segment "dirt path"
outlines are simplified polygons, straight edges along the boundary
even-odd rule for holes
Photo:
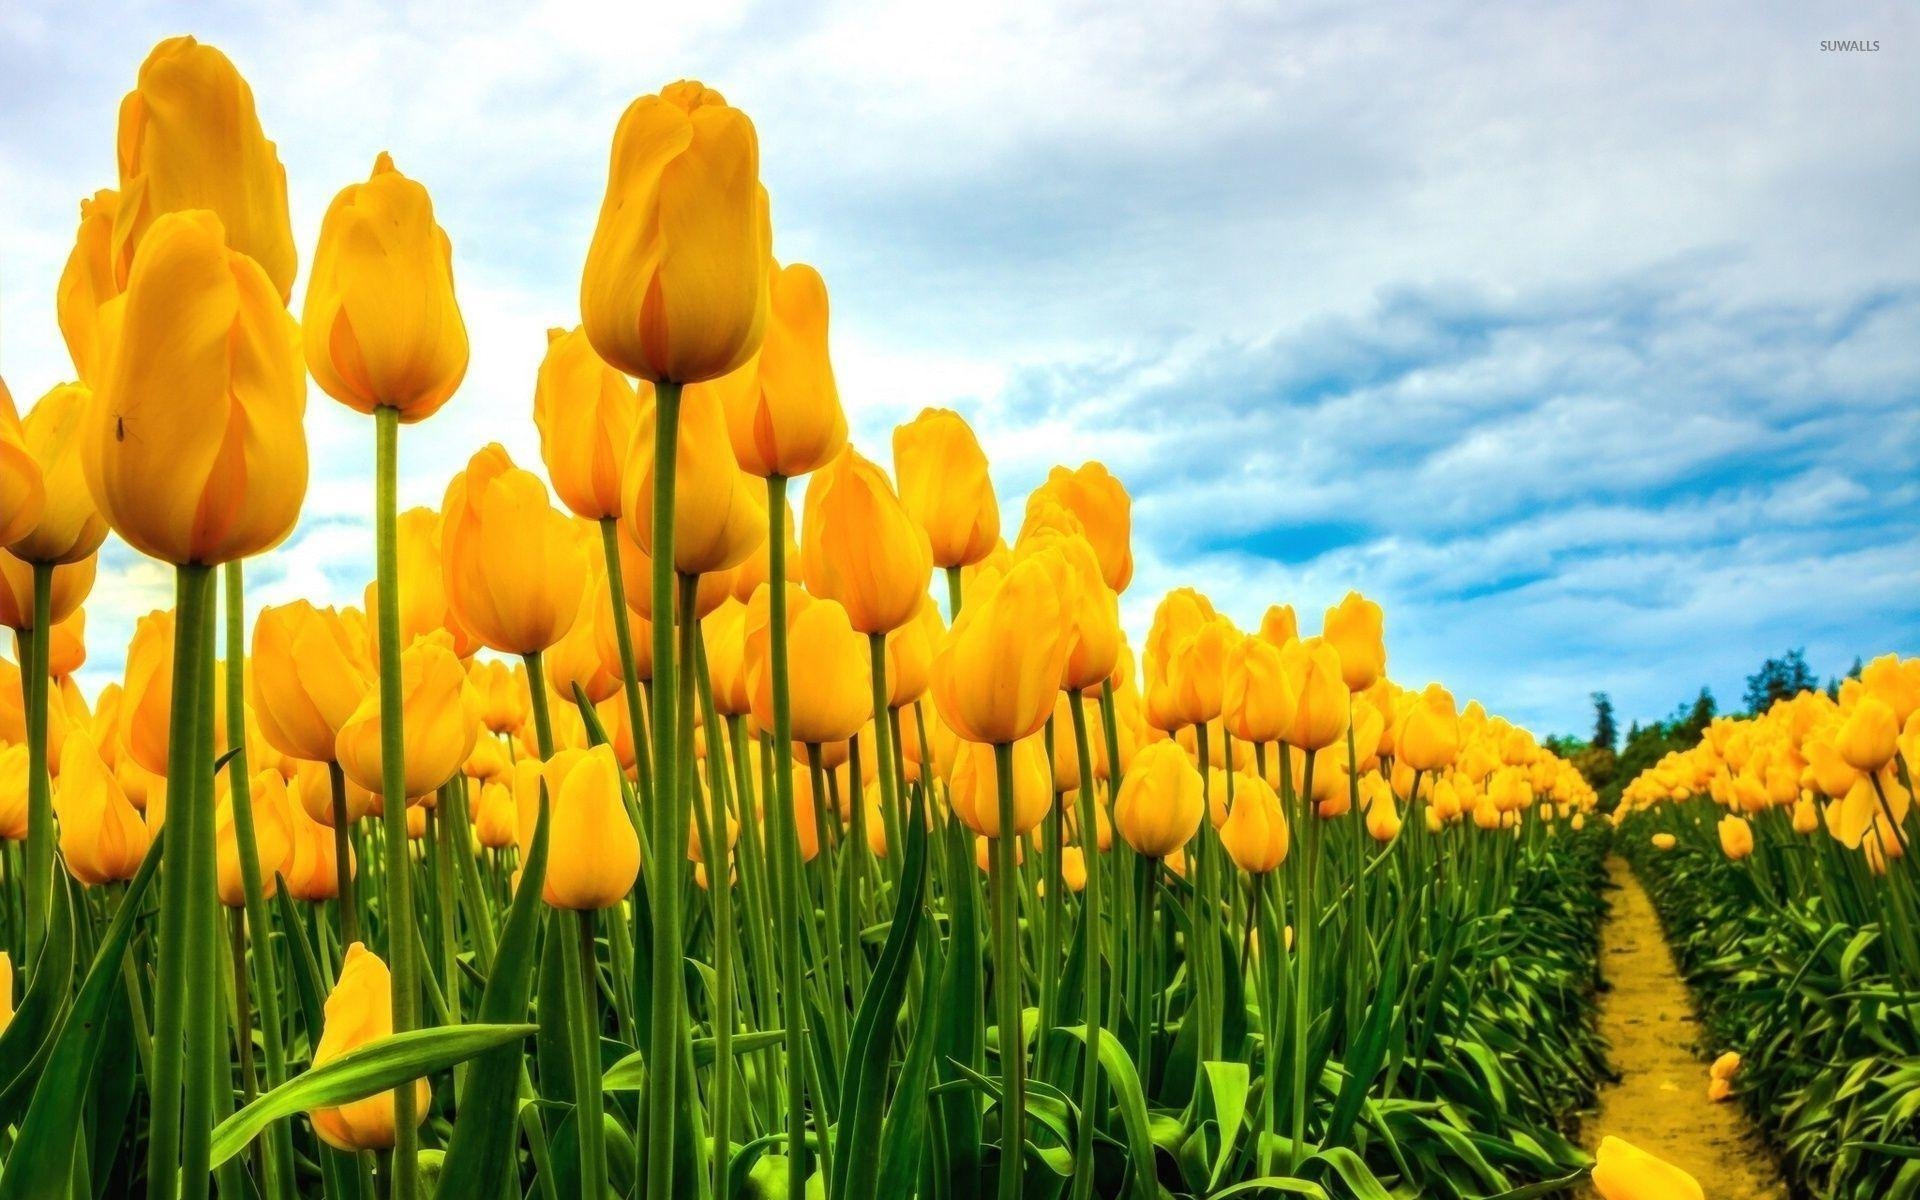
[[[1595,1114],[1583,1125],[1590,1150],[1606,1135],[1618,1136],[1687,1170],[1701,1183],[1709,1200],[1786,1200],[1789,1194],[1764,1147],[1735,1102],[1707,1103],[1708,1061],[1720,1048],[1706,1046],[1647,894],[1624,861],[1616,858],[1609,865],[1617,889],[1612,916],[1603,932],[1602,969],[1613,990],[1604,995],[1599,1019],[1621,1082],[1601,1090]]]

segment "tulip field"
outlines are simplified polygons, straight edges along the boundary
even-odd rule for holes
[[[459,235],[438,225],[428,189],[383,153],[330,203],[314,246],[293,244],[283,167],[233,61],[187,36],[154,47],[100,145],[117,149],[118,180],[84,201],[56,312],[76,377],[0,407],[0,621],[17,633],[0,693],[0,1197],[893,1199],[1250,1197],[1685,1200],[1715,1186],[1580,1124],[1613,1069],[1597,1023],[1609,853],[1634,860],[1719,1047],[1712,1098],[1740,1103],[1810,1197],[1920,1196],[1920,902],[1908,850],[1911,765],[1920,762],[1920,660],[1879,659],[1842,687],[1720,722],[1609,798],[1532,733],[1437,684],[1389,677],[1389,614],[1355,591],[1320,615],[1275,602],[1237,624],[1195,585],[1167,591],[1135,646],[1119,616],[1134,573],[1129,493],[1102,464],[1061,465],[1012,504],[960,412],[902,413],[889,445],[854,447],[835,383],[823,274],[777,259],[754,124],[716,91],[685,80],[583,122],[612,138],[604,199],[580,268],[579,300],[526,384],[541,462],[478,446],[434,506],[398,510],[409,450],[459,392],[470,352],[454,270]],[[309,389],[362,415],[377,470],[363,510],[375,536],[360,604],[248,604],[246,572],[293,532],[307,495]],[[121,679],[85,687],[86,607],[107,539],[171,570],[175,600],[128,629]]]

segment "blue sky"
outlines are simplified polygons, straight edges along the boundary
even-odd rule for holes
[[[835,365],[859,443],[884,459],[889,429],[929,403],[956,406],[977,425],[1010,510],[1054,461],[1108,460],[1136,495],[1138,575],[1124,610],[1138,632],[1164,588],[1191,581],[1245,623],[1276,600],[1313,615],[1354,586],[1387,605],[1391,671],[1407,683],[1438,679],[1544,732],[1587,727],[1589,691],[1610,690],[1626,718],[1659,717],[1703,683],[1730,700],[1762,657],[1801,645],[1822,675],[1881,650],[1920,651],[1920,42],[1916,10],[1900,3],[1286,4],[702,4],[206,3],[76,4],[13,0],[0,13],[0,368],[23,405],[70,373],[53,319],[53,290],[82,196],[113,182],[113,113],[153,41],[187,31],[226,49],[252,81],[266,130],[280,145],[304,258],[328,198],[385,150],[431,189],[451,239],[474,359],[460,396],[403,444],[403,503],[433,503],[472,448],[494,439],[537,468],[530,396],[548,325],[575,323],[578,275],[617,114],[632,96],[687,75],[719,88],[757,120],[780,257],[816,264],[832,288]],[[355,600],[370,569],[371,428],[314,390],[310,406],[315,477],[300,530],[251,572],[256,598]],[[170,601],[167,573],[111,551],[90,607],[93,679],[112,676],[134,614]],[[1879,38],[1875,54],[1822,53],[1822,38]]]

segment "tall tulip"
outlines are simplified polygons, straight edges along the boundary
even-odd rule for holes
[[[1383,637],[1383,615],[1380,605],[1351,590],[1338,605],[1326,611],[1323,626],[1323,637],[1339,654],[1343,678],[1349,690],[1355,692],[1367,690],[1384,674],[1386,655]]]
[[[325,1003],[322,1032],[313,1054],[313,1067],[318,1068],[348,1053],[398,1032],[391,1006],[391,984],[387,964],[358,941],[348,947],[340,974]],[[327,1144],[341,1150],[383,1149],[397,1145],[400,1121],[424,1119],[429,1090],[426,1080],[418,1079],[392,1092],[380,1093],[335,1107],[317,1108],[309,1112],[316,1132]],[[411,1102],[399,1100],[405,1094]]]
[[[1134,566],[1131,548],[1131,500],[1124,487],[1100,462],[1089,462],[1076,469],[1055,466],[1039,490],[1077,515],[1098,557],[1109,586],[1117,593],[1124,593],[1132,579]]]
[[[45,506],[45,485],[38,463],[26,445],[24,431],[11,393],[0,379],[0,548],[8,547],[31,533],[39,521]]]
[[[148,849],[150,833],[85,732],[70,732],[62,751],[63,767],[58,798],[61,852],[70,872],[87,887],[132,879]]]
[[[111,347],[112,326],[118,314],[107,310],[123,291],[125,272],[114,259],[113,230],[119,207],[119,192],[104,188],[80,203],[81,218],[74,246],[63,269],[56,292],[57,321],[80,381],[91,388],[100,384]]]
[[[935,566],[951,570],[980,561],[990,552],[1000,537],[1000,514],[985,456],[971,428],[957,412],[930,407],[893,431],[893,453],[901,503],[929,536]]]
[[[448,486],[443,506],[443,576],[450,609],[487,647],[506,653],[530,655],[551,647],[568,631],[579,612],[579,598],[588,581],[588,559],[578,526],[550,505],[545,485],[535,475],[515,467],[504,449],[495,443],[478,452]]]

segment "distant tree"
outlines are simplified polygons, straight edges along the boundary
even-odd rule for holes
[[[1708,688],[1702,687],[1694,701],[1677,713],[1665,732],[1684,746],[1689,746],[1698,741],[1706,728],[1718,714],[1717,702]]]
[[[1844,680],[1859,678],[1863,671],[1864,665],[1861,657],[1857,656],[1845,676],[1830,679],[1825,690],[1830,697],[1837,700]]]
[[[1763,713],[1777,701],[1819,687],[1819,681],[1806,663],[1803,649],[1792,649],[1780,658],[1768,658],[1758,672],[1747,677],[1744,699],[1746,711],[1756,714]]]
[[[1607,692],[1595,692],[1590,694],[1595,710],[1595,727],[1591,745],[1594,749],[1605,749],[1611,751],[1617,747],[1618,731],[1614,707]]]

